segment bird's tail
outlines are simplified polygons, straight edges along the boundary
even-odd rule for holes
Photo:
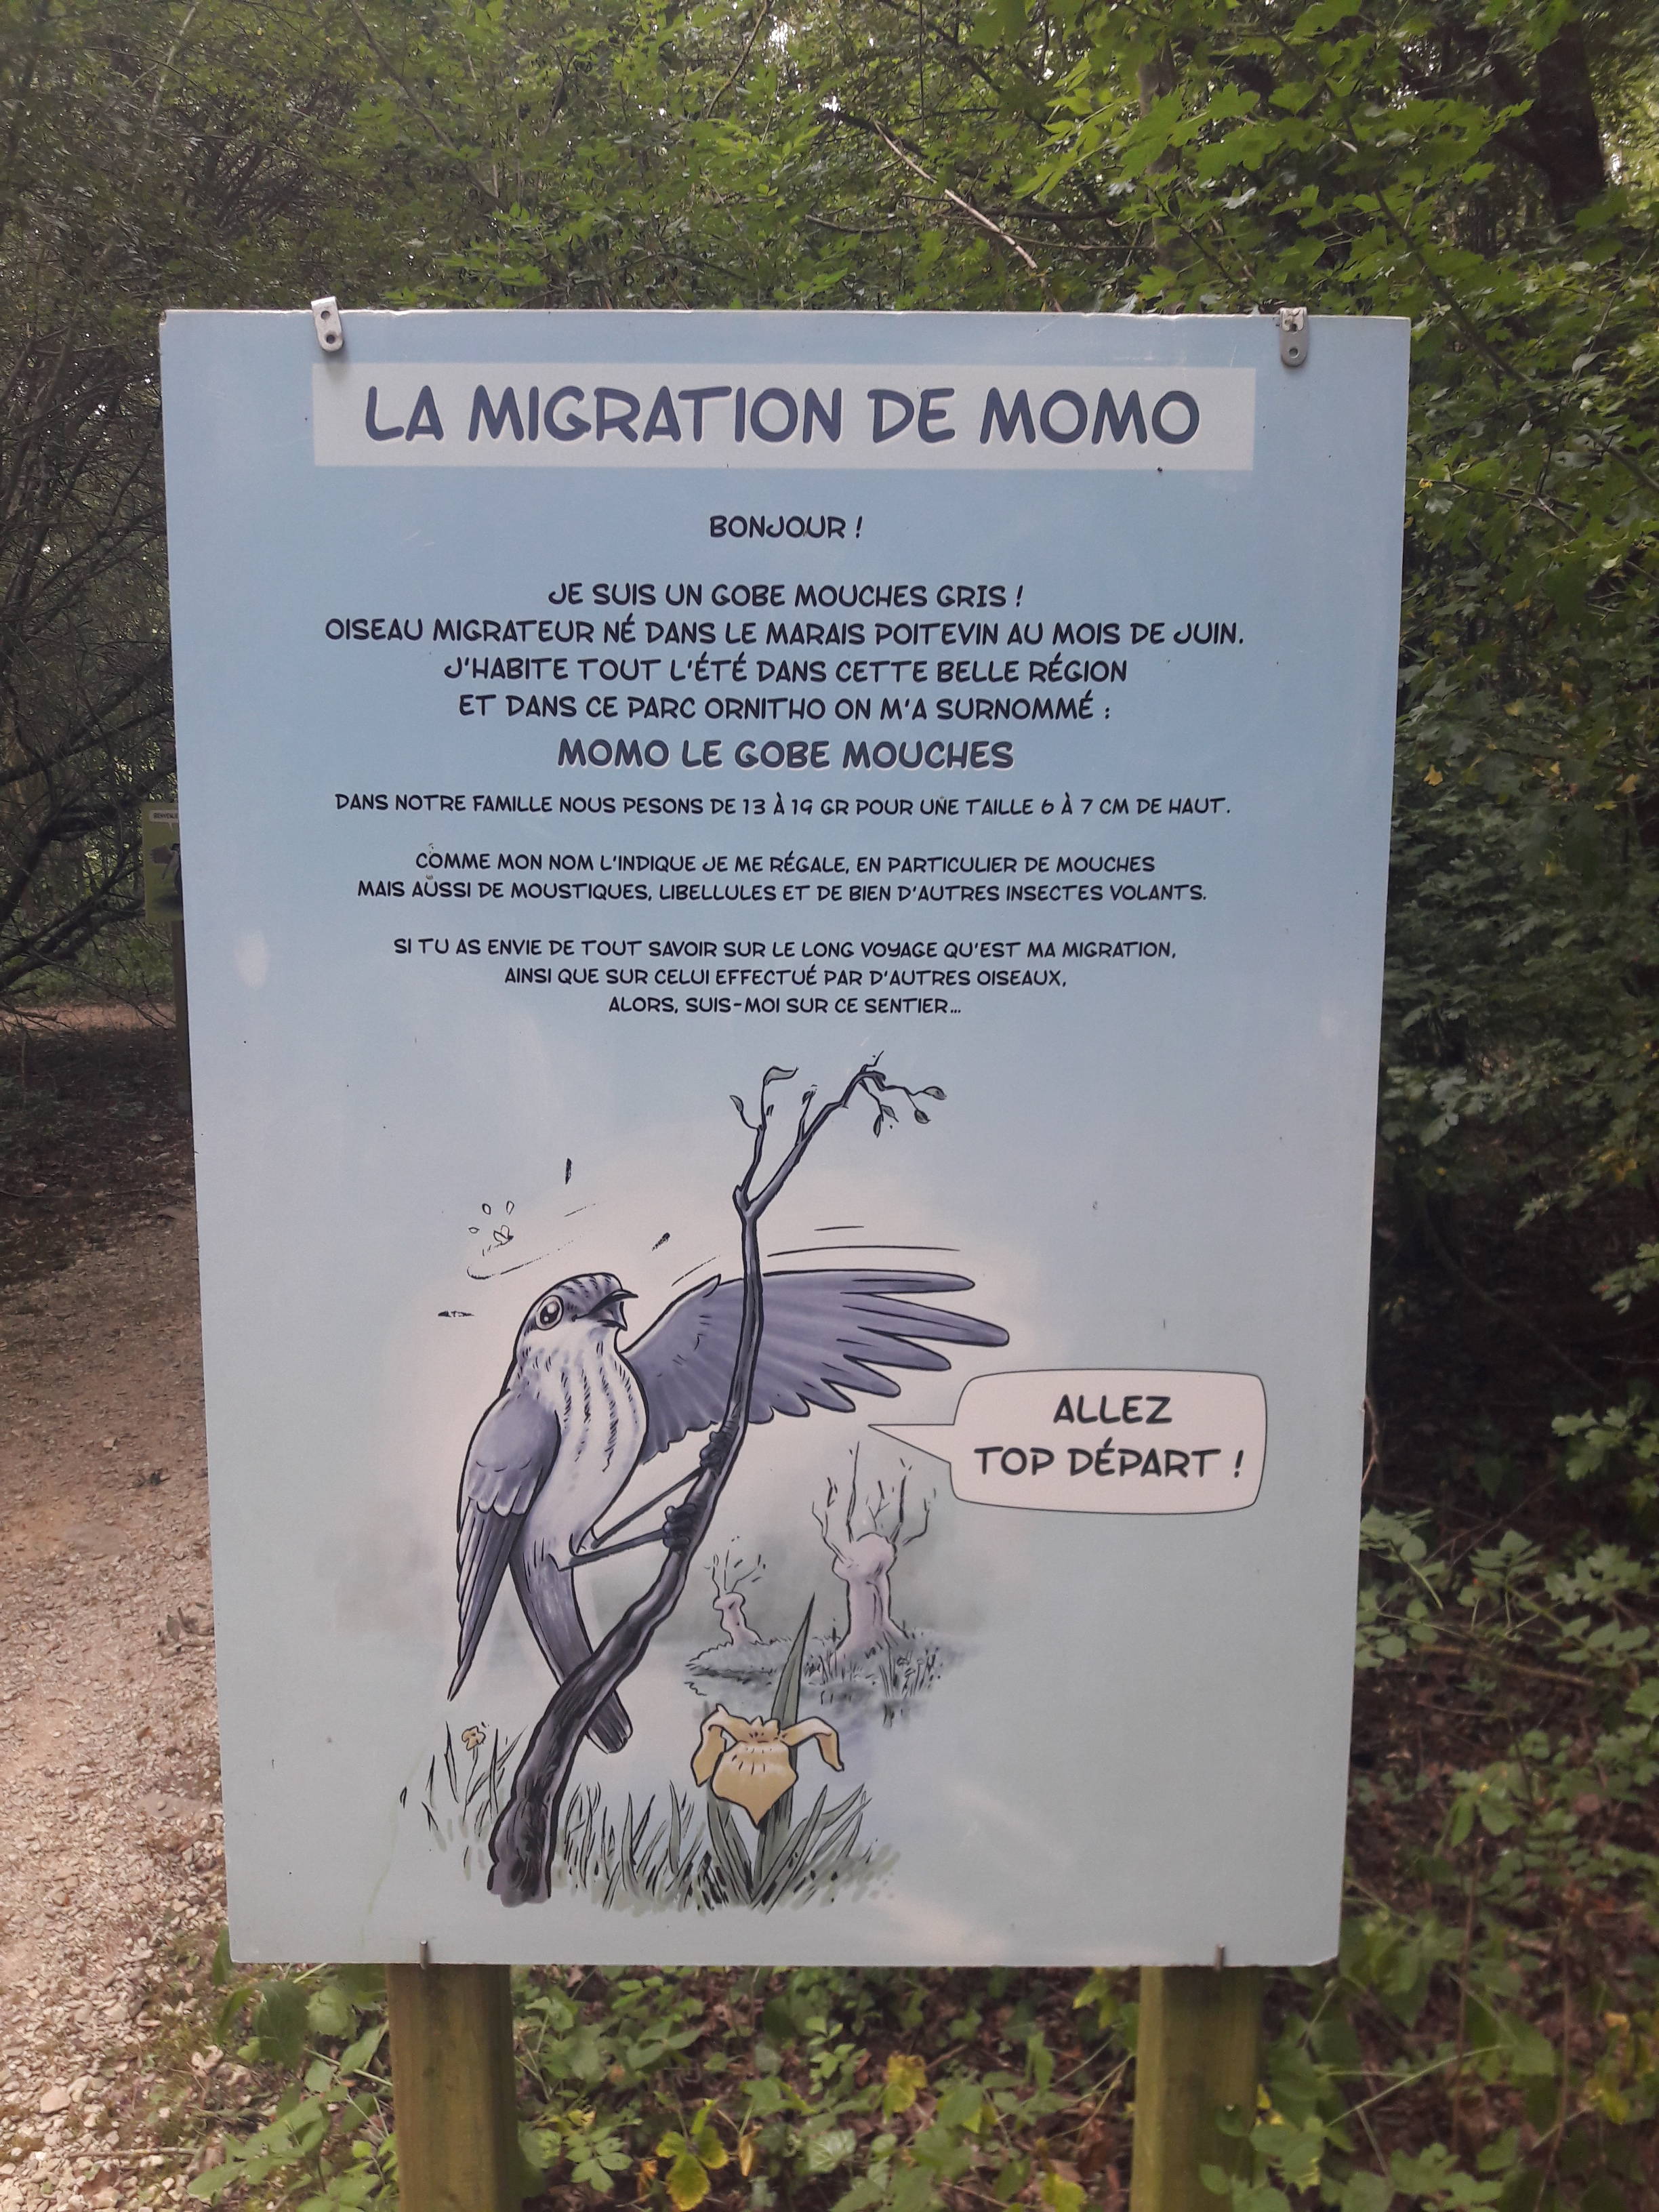
[[[514,1559],[514,1571],[523,1607],[547,1662],[561,1682],[591,1656],[592,1648],[577,1602],[573,1571],[557,1569],[547,1559],[531,1568]],[[606,1752],[620,1752],[631,1735],[631,1723],[617,1693],[608,1694],[589,1724],[587,1735]]]

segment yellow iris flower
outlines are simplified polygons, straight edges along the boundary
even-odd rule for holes
[[[796,1783],[796,1749],[809,1740],[814,1740],[825,1762],[838,1772],[842,1767],[836,1730],[821,1718],[808,1718],[785,1729],[774,1719],[743,1719],[720,1708],[705,1719],[699,1747],[691,1764],[694,1779],[700,1784],[713,1783],[714,1795],[742,1808],[757,1827],[767,1811]]]

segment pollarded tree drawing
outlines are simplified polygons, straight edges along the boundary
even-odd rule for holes
[[[757,1555],[752,1566],[747,1566],[731,1545],[710,1561],[710,1573],[715,1593],[713,1605],[730,1647],[748,1649],[760,1645],[763,1640],[746,1620],[744,1587],[752,1585],[765,1570],[765,1559]]]
[[[902,1476],[895,1496],[879,1481],[860,1495],[859,1455],[855,1449],[845,1500],[833,1475],[828,1479],[823,1503],[811,1509],[823,1542],[831,1553],[834,1574],[847,1586],[847,1629],[828,1657],[827,1674],[844,1674],[882,1652],[911,1642],[909,1632],[896,1620],[892,1607],[891,1576],[901,1551],[927,1534],[931,1517],[932,1497],[923,1499],[920,1521],[912,1522],[908,1508],[908,1475]]]
[[[796,1570],[828,1553],[832,1571],[845,1590],[845,1612],[836,1608],[836,1624],[804,1650],[804,1681],[813,1695],[841,1713],[849,1728],[860,1714],[889,1724],[907,1714],[963,1654],[962,1648],[933,1623],[902,1620],[895,1611],[893,1580],[900,1553],[928,1532],[933,1515],[931,1492],[918,1500],[907,1469],[894,1480],[872,1480],[860,1470],[860,1447],[854,1448],[848,1481],[828,1475],[820,1498],[808,1505],[819,1541],[811,1553],[790,1557]],[[732,1545],[710,1565],[717,1611],[738,1631],[686,1662],[687,1686],[706,1698],[769,1695],[784,1661],[785,1645],[756,1635],[745,1617],[732,1611],[726,1591],[741,1597],[742,1561]]]
[[[799,1096],[792,1137],[777,1134],[775,1085],[793,1082],[793,1069],[769,1068],[752,1116],[740,1097],[732,1101],[751,1140],[749,1162],[733,1193],[743,1266],[735,1279],[711,1277],[685,1293],[623,1347],[629,1292],[614,1273],[578,1273],[550,1286],[523,1316],[501,1391],[476,1425],[465,1458],[457,1509],[458,1663],[451,1696],[464,1684],[504,1580],[509,1578],[558,1689],[530,1735],[490,1841],[490,1889],[507,1905],[545,1899],[551,1891],[565,1792],[582,1742],[620,1751],[631,1730],[619,1692],[678,1606],[751,1424],[823,1410],[854,1412],[856,1394],[897,1396],[894,1370],[943,1371],[951,1362],[936,1346],[1000,1347],[1008,1336],[998,1325],[918,1300],[972,1289],[971,1278],[939,1272],[841,1268],[763,1271],[759,1224],[828,1123],[860,1097],[874,1108],[874,1134],[898,1123],[898,1100],[921,1125],[930,1118],[919,1102],[944,1095],[898,1084],[870,1060],[817,1110],[812,1087]],[[578,1600],[576,1575],[586,1564],[658,1544],[666,1554],[648,1587],[594,1648]],[[639,1468],[697,1431],[713,1431],[692,1468],[603,1528]],[[664,1508],[659,1524],[623,1534]]]
[[[750,1567],[739,1544],[734,1540],[710,1559],[709,1572],[714,1591],[712,1607],[720,1623],[720,1638],[684,1661],[685,1685],[702,1698],[769,1698],[783,1668],[789,1647],[787,1642],[762,1634],[750,1620],[746,1609],[767,1562],[757,1553]]]

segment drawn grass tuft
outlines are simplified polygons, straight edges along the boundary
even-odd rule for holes
[[[762,1881],[754,1878],[747,1851],[734,1831],[714,1832],[691,1793],[669,1784],[666,1816],[656,1819],[654,1796],[637,1813],[630,1794],[618,1816],[608,1807],[601,1784],[574,1790],[563,1812],[555,1857],[554,1882],[622,1909],[708,1911],[734,1905],[803,1904],[886,1872],[893,1858],[860,1844],[860,1830],[869,1800],[861,1787],[832,1807],[822,1791],[811,1815],[787,1832]],[[482,1729],[468,1729],[458,1743],[447,1726],[443,1747],[431,1755],[418,1808],[428,1843],[442,1852],[459,1846],[463,1874],[487,1875],[489,1838],[507,1798],[512,1759],[520,1740],[491,1731],[487,1750]]]
[[[476,1869],[488,1869],[488,1840],[506,1798],[509,1764],[520,1738],[503,1738],[498,1730],[490,1731],[487,1752],[483,1728],[470,1728],[462,1734],[461,1750],[469,1762],[463,1769],[451,1728],[446,1724],[443,1753],[432,1754],[421,1805],[428,1836],[441,1851],[459,1844],[463,1872],[470,1876]]]
[[[620,1821],[605,1809],[600,1786],[592,1784],[569,1801],[562,1821],[555,1859],[555,1880],[584,1890],[604,1904],[704,1911],[737,1905],[763,1910],[827,1898],[886,1871],[893,1858],[859,1842],[869,1797],[861,1785],[832,1807],[826,1785],[804,1819],[793,1819],[793,1787],[768,1809],[749,1843],[726,1801],[714,1794],[712,1776],[698,1812],[689,1796],[670,1784],[667,1818],[653,1820],[654,1797],[636,1816],[630,1796]],[[810,1603],[797,1635],[775,1674],[769,1717],[785,1729],[799,1720],[811,1613]]]
[[[555,1855],[554,1884],[584,1893],[603,1905],[625,1909],[712,1911],[732,1905],[803,1905],[867,1881],[888,1870],[892,1856],[860,1844],[860,1831],[869,1799],[861,1786],[836,1806],[827,1806],[823,1791],[807,1820],[797,1824],[763,1882],[756,1881],[750,1856],[723,1802],[712,1822],[688,1793],[669,1784],[666,1814],[658,1815],[654,1796],[636,1814],[630,1795],[619,1817],[608,1808],[600,1784],[575,1790],[566,1802]]]

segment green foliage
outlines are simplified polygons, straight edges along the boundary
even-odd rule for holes
[[[262,2126],[225,2142],[222,2156],[189,2183],[188,2196],[212,2203],[245,2188],[298,2190],[290,2201],[317,2208],[362,2206],[381,2201],[395,2174],[395,2149],[389,2133],[390,2081],[385,2070],[384,1978],[377,1968],[347,1968],[235,1984],[227,1940],[222,1936],[211,1969],[211,1984],[222,1992],[212,2025],[215,2046],[241,2026],[250,2031],[237,2051],[242,2063],[273,2068],[286,2077]]]
[[[1563,1472],[1568,1482],[1581,1483],[1613,1474],[1625,1476],[1625,1494],[1634,1512],[1643,1516],[1659,1498],[1659,1419],[1651,1410],[1651,1394],[1644,1384],[1634,1388],[1625,1403],[1596,1414],[1584,1413],[1557,1416],[1553,1424],[1554,1434],[1570,1440],[1563,1458]]]
[[[719,2129],[713,2123],[713,2103],[706,2105],[684,2131],[669,2130],[656,2145],[655,2160],[664,2162],[663,2185],[677,2212],[690,2212],[710,2193],[711,2178],[731,2161]]]
[[[1659,1905],[1659,1864],[1650,1818],[1659,1765],[1659,1574],[1650,1560],[1589,1537],[1553,1556],[1513,1528],[1462,1552],[1431,1547],[1427,1517],[1367,1515],[1360,1630],[1361,1664],[1396,1673],[1418,1700],[1459,1698],[1486,1719],[1479,1764],[1422,1768],[1402,1752],[1354,1782],[1352,1827],[1364,1869],[1368,1831],[1415,1838],[1386,1896],[1359,1874],[1336,1973],[1306,1973],[1268,2060],[1267,2103],[1250,2126],[1251,2185],[1307,2186],[1310,2160],[1328,2203],[1370,2203],[1587,2208],[1641,2202],[1641,2141],[1659,2112],[1652,1960],[1606,1940],[1620,1915],[1637,1924]],[[1417,2108],[1406,2144],[1386,2120],[1389,2100]],[[1378,2063],[1377,2018],[1398,2022],[1398,2050]],[[1431,2084],[1440,2135],[1424,2124]]]
[[[299,296],[334,227],[307,156],[349,109],[353,95],[331,60],[328,30],[345,9],[128,0],[0,0],[0,104],[8,117],[0,197],[0,448],[6,459],[0,530],[0,995],[64,978],[104,929],[138,912],[137,807],[169,787],[172,769],[155,326],[167,305]]]

